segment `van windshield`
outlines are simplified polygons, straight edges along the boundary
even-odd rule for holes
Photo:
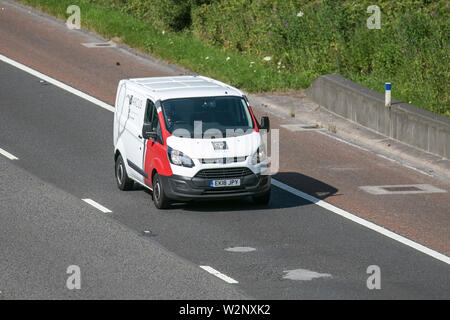
[[[166,100],[162,102],[162,109],[167,130],[173,135],[180,137],[193,138],[219,138],[243,135],[253,131],[254,125],[252,117],[246,102],[243,98],[237,97],[207,97],[183,98]]]

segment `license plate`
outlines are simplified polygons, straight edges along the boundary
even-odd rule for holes
[[[227,187],[240,186],[241,179],[227,179],[225,180],[210,180],[210,187]]]

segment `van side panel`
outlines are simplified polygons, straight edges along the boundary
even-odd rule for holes
[[[125,100],[126,92],[126,81],[121,81],[119,82],[117,92],[115,104],[114,120],[113,133],[113,142],[116,149],[117,149],[117,144],[121,134],[120,123],[120,116],[123,109],[123,105]]]
[[[121,133],[121,139],[125,148],[126,159],[124,159],[127,166],[128,174],[135,181],[142,183],[144,182],[144,177],[142,176],[144,147],[144,140],[142,137],[142,132],[144,112],[144,99],[141,94],[127,87],[125,102],[120,112],[119,125],[123,129]]]

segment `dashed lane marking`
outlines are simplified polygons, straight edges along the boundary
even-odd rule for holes
[[[209,266],[201,266],[199,267],[206,271],[223,280],[228,283],[232,284],[236,284],[239,282],[231,278]]]
[[[231,248],[226,248],[225,251],[232,252],[244,253],[249,252],[256,251],[256,249],[252,247],[229,247]]]
[[[112,213],[112,211],[107,208],[103,206],[91,199],[83,199],[81,200],[89,204],[99,210],[103,212],[104,213]]]
[[[1,148],[0,149],[0,154],[11,160],[18,160],[18,158],[5,150]]]

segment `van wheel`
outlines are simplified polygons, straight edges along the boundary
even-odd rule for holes
[[[116,160],[115,167],[115,175],[117,184],[119,189],[125,191],[131,190],[133,188],[134,182],[133,180],[128,177],[126,170],[126,168],[121,155],[119,155]]]
[[[259,205],[268,205],[270,201],[270,197],[271,193],[270,188],[267,192],[261,195],[255,196],[252,197],[254,202]]]
[[[155,206],[159,209],[166,209],[170,206],[170,202],[164,192],[164,187],[162,183],[161,179],[158,174],[156,172],[153,178],[153,198]]]

